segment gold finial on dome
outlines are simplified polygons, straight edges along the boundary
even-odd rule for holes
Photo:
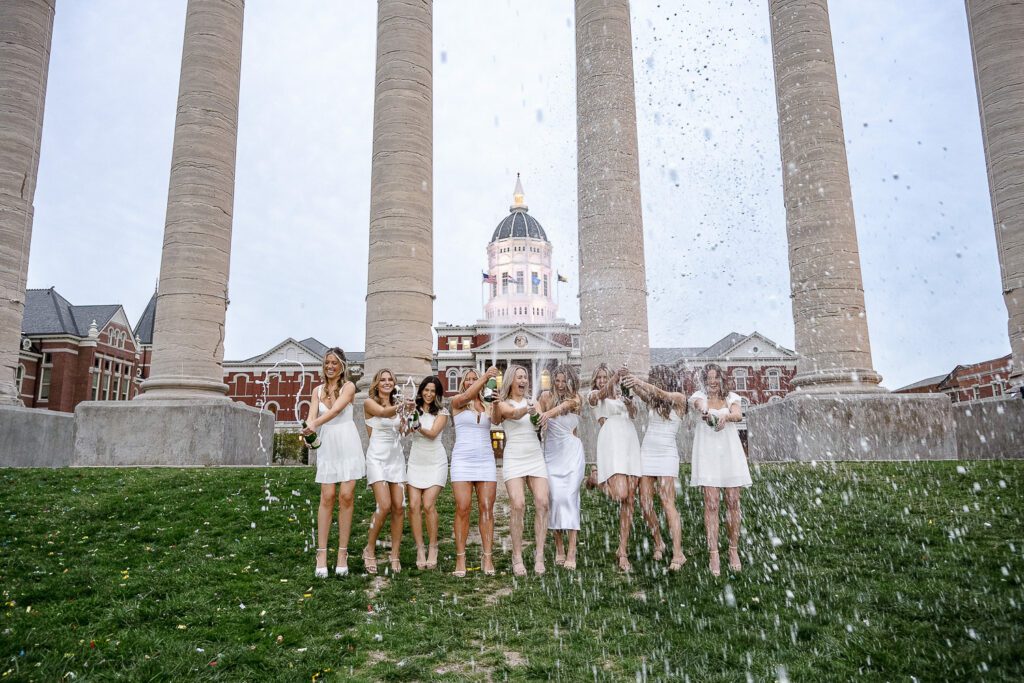
[[[525,194],[521,182],[519,173],[518,172],[514,191],[513,204],[509,207],[511,211],[528,211],[528,207],[525,202]]]

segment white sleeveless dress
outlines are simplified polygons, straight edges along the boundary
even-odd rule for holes
[[[538,435],[528,413],[516,420],[503,420],[502,424],[505,430],[506,442],[503,454],[503,477],[506,482],[510,479],[524,477],[533,477],[548,478],[548,472]],[[527,400],[518,401],[507,401],[517,409],[527,405]]]
[[[691,471],[691,486],[708,486],[725,488],[750,486],[752,483],[746,458],[739,436],[737,423],[729,421],[721,431],[716,431],[703,420],[699,420],[695,430]],[[721,419],[727,415],[732,405],[741,402],[740,397],[731,391],[726,398],[724,408],[709,410],[709,414],[715,414]],[[698,398],[707,400],[704,392],[698,391],[690,396],[689,401],[693,406]]]
[[[673,477],[679,477],[680,457],[676,439],[682,422],[677,411],[672,408],[668,419],[663,418],[656,410],[650,408],[648,426],[642,442],[641,449],[642,475],[656,477],[666,476]]]
[[[448,466],[448,456],[443,444],[441,433],[432,439],[422,435],[421,430],[432,428],[439,415],[448,415],[447,409],[442,409],[437,417],[427,411],[421,415],[419,421],[421,426],[419,430],[413,433],[407,472],[408,484],[419,489],[425,489],[435,486],[443,487],[447,484]]]
[[[366,455],[366,473],[368,487],[379,480],[391,483],[404,483],[406,479],[405,459],[398,431],[402,418],[397,416],[389,418],[376,416],[366,420],[366,425],[372,428]]]
[[[480,482],[487,481],[496,482],[496,464],[490,438],[491,421],[488,412],[479,413],[467,408],[458,413],[453,419],[455,426],[456,437],[451,456],[451,481],[456,482]]]
[[[365,476],[365,458],[357,428],[353,419],[353,406],[350,402],[339,414],[319,427],[318,434],[321,440],[321,447],[317,449],[316,482],[330,484],[360,479]],[[328,410],[323,401],[323,386],[318,387],[319,405],[318,414]]]
[[[583,445],[581,441],[573,432],[579,424],[579,416],[574,413],[568,413],[548,420],[545,430],[543,450],[548,473],[550,496],[550,509],[549,528],[555,530],[580,530],[580,487],[585,475],[585,461]]]
[[[642,475],[639,439],[625,404],[618,398],[609,398],[600,401],[594,408],[595,419],[605,418],[604,425],[600,428],[597,439],[596,456],[599,483],[603,483],[616,473],[637,477]]]

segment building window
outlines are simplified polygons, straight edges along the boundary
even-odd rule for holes
[[[104,379],[102,385],[102,395],[101,400],[109,400],[109,394],[111,382],[111,362],[108,360],[104,362]]]
[[[99,394],[101,375],[101,361],[98,357],[95,362],[95,366],[92,370],[92,400],[98,400]]]
[[[276,421],[278,413],[280,409],[278,404],[273,401],[269,401],[264,405],[263,409],[271,412],[274,416]]]
[[[776,369],[770,369],[767,371],[768,387],[768,391],[781,391],[780,371]]]
[[[448,350],[453,351],[458,349],[458,337],[449,337],[447,341],[448,341]]]
[[[734,388],[735,391],[747,391],[747,370],[742,368],[737,368],[732,372]]]
[[[497,294],[497,286],[496,282],[492,282],[490,285],[490,297],[493,299]]]
[[[52,355],[49,353],[44,353],[39,383],[38,401],[48,401],[52,376]]]
[[[472,345],[472,337],[462,337],[462,350],[469,350]]]
[[[113,390],[110,398],[115,401],[119,399],[122,375],[121,367],[120,363],[114,363],[113,374],[112,380]],[[116,380],[113,378],[116,377]]]
[[[125,363],[122,387],[122,400],[128,401],[130,397],[130,390],[132,377],[131,366]]]
[[[507,295],[509,286],[510,279],[511,279],[508,272],[502,272],[502,293]]]
[[[236,395],[243,396],[247,393],[247,376],[243,374],[240,374],[235,376],[236,391]]]
[[[19,361],[19,363],[16,369],[16,382],[18,394],[20,396],[22,389],[23,381],[25,372],[24,371],[24,365],[23,367]]]
[[[537,273],[532,271],[531,276],[531,292],[535,295],[539,294],[541,281]]]
[[[549,275],[544,273],[543,280],[543,294],[545,297],[549,297]]]
[[[447,371],[447,391],[453,393],[459,391],[459,376],[458,371],[454,368],[452,368]]]
[[[517,271],[516,278],[516,293],[521,294],[525,293],[524,272],[522,271]]]

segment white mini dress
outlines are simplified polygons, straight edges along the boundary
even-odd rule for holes
[[[502,423],[505,432],[506,442],[503,454],[503,477],[506,482],[512,478],[529,477],[548,478],[548,473],[540,441],[528,413],[516,420],[505,419]],[[527,400],[517,401],[508,400],[509,404],[518,409],[527,405]]]
[[[366,425],[372,429],[366,453],[366,474],[368,486],[380,481],[392,483],[404,483],[406,479],[406,468],[399,430],[402,418],[398,415],[388,418],[376,416],[366,420]]]
[[[682,421],[677,411],[673,408],[670,412],[668,419],[664,418],[654,409],[649,409],[649,417],[648,426],[642,442],[641,449],[642,475],[653,477],[679,477],[680,456],[676,440]]]
[[[469,407],[456,414],[453,419],[456,435],[451,457],[451,481],[456,482],[496,482],[496,464],[490,437],[491,421],[487,411],[479,413]]]
[[[579,416],[575,413],[567,413],[548,420],[545,430],[543,450],[548,472],[548,478],[551,502],[550,507],[549,528],[555,530],[580,530],[580,487],[585,475],[585,460],[582,442],[574,433],[579,423]]]
[[[706,486],[726,488],[751,486],[752,482],[746,458],[739,436],[738,427],[735,422],[728,422],[721,431],[717,431],[702,420],[699,419],[694,436],[690,486]],[[725,398],[725,408],[709,410],[709,414],[715,414],[722,420],[729,412],[732,405],[742,402],[740,397],[731,391]],[[698,399],[706,399],[705,392],[697,391],[688,398],[692,407]]]
[[[318,432],[322,445],[317,449],[316,482],[330,484],[356,480],[365,476],[365,458],[358,432],[353,419],[353,405],[350,403],[336,416],[319,427]],[[323,401],[323,385],[317,388],[319,400],[318,407],[318,415],[328,410]]]
[[[599,483],[603,483],[616,473],[637,477],[642,475],[639,438],[624,402],[618,398],[601,399],[593,408],[595,419],[606,418],[597,436],[596,457]]]
[[[423,429],[431,429],[440,415],[448,416],[448,411],[444,409],[436,416],[426,411],[419,418],[421,429],[413,433],[409,459],[407,469],[408,485],[420,489],[427,489],[434,486],[444,487],[447,483],[448,471],[448,456],[443,444],[441,433],[432,439],[425,436],[421,433]]]

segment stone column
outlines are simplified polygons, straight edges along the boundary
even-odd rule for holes
[[[1008,327],[1013,363],[1010,381],[1018,390],[1024,383],[1024,70],[1024,4],[1018,0],[965,0],[974,63],[982,127],[1004,300],[1008,314]]]
[[[166,222],[154,330],[152,366],[149,378],[143,384],[140,399],[178,399],[227,397],[222,370],[232,219],[244,0],[188,0]]]
[[[607,361],[613,368],[625,363],[638,372],[646,372],[649,365],[649,351],[645,272],[629,0],[576,0],[577,118],[580,312],[581,330],[582,375],[587,378],[598,363]]]
[[[791,277],[791,290],[798,368],[793,384],[801,391],[873,391],[881,380],[872,365],[856,231],[827,4],[827,0],[769,0]]]
[[[56,0],[4,0],[0,5],[0,405],[22,406],[15,380],[18,365],[34,207],[33,200],[36,186],[51,40]]]
[[[432,353],[433,294],[432,185],[432,0],[379,0],[372,157],[367,298],[366,303],[366,354],[363,384],[367,387],[376,371],[385,366],[395,372],[400,385],[411,374],[417,381],[430,373]]]

